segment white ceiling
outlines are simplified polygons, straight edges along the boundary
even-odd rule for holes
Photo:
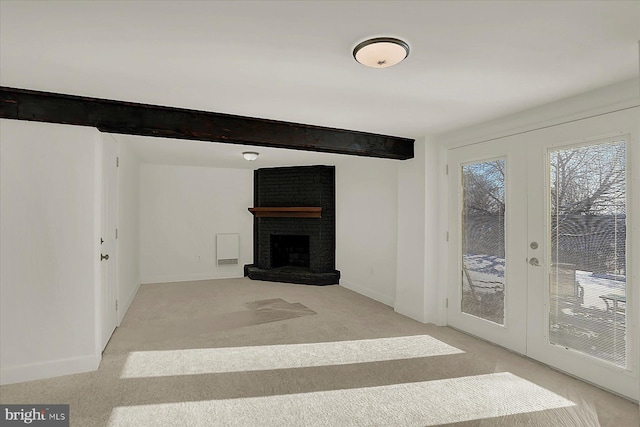
[[[0,1],[0,85],[242,115],[416,138],[455,130],[638,76],[638,41],[640,37],[640,1],[253,1],[139,1]],[[412,49],[409,57],[398,66],[385,69],[368,69],[354,62],[351,51],[356,44],[373,36],[394,36],[406,40]],[[156,144],[141,143],[148,138],[117,138],[136,140],[152,156],[149,147],[161,150],[160,145],[188,144],[197,153],[216,145],[155,139]],[[197,163],[198,153],[190,157],[184,151],[182,155]]]

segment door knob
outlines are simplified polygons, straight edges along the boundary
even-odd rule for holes
[[[101,259],[101,261],[106,260],[110,259],[109,258],[109,256],[107,253],[106,255],[102,254],[101,255],[100,261]]]
[[[530,258],[529,263],[530,265],[535,266],[540,266],[539,261],[537,258],[533,257],[534,258]]]

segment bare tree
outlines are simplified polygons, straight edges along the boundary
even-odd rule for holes
[[[503,215],[505,211],[504,185],[505,173],[505,164],[504,159],[468,165],[463,168],[463,180],[465,200],[465,214],[470,215],[493,215],[498,214]]]
[[[591,145],[584,147],[553,151],[550,156],[551,178],[551,200],[552,214],[565,217],[571,215],[591,215],[620,213],[624,210],[625,198],[625,146],[622,141],[606,144]]]
[[[606,144],[600,144],[554,151],[550,153],[551,191],[551,206],[553,215],[593,215],[618,213],[625,208],[625,142],[613,142]],[[463,167],[463,181],[466,213],[478,215],[504,213],[505,207],[504,193],[505,179],[505,160],[495,160],[486,162],[470,164]]]
[[[626,271],[625,174],[625,142],[621,141],[552,151],[549,158],[550,174],[552,258],[556,262],[571,263],[584,270],[598,272],[612,272],[619,274]]]
[[[505,160],[495,160],[486,162],[465,165],[462,170],[463,176],[463,190],[464,198],[463,213],[464,231],[463,242],[465,254],[485,254],[504,257],[505,172]]]

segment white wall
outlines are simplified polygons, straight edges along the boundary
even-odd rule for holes
[[[441,224],[446,218],[446,194],[441,193],[441,185],[445,180],[445,170],[442,164],[446,152],[438,143],[428,138],[417,139],[414,146],[415,154],[414,159],[402,162],[398,171],[398,248],[396,302],[394,306],[395,311],[422,322],[443,325],[445,321],[444,314],[444,295],[441,284],[446,278],[446,269],[440,267],[446,264],[446,231],[442,230]]]
[[[118,147],[119,166],[118,171],[118,238],[117,242],[118,266],[118,323],[121,322],[135,295],[140,285],[140,228],[140,163],[135,153],[127,142],[119,142]],[[111,134],[104,137],[112,138]]]
[[[253,218],[246,208],[253,206],[253,170],[143,164],[140,168],[140,271],[142,283],[194,280],[243,276],[242,265],[253,262]],[[336,268],[341,271],[341,285],[386,304],[393,305],[395,300],[396,274],[397,200],[397,161],[354,157],[340,160],[336,166]],[[240,233],[241,257],[239,267],[215,265],[215,234],[229,232]]]
[[[447,281],[447,237],[446,228],[442,225],[447,223],[448,217],[447,206],[449,193],[441,191],[442,185],[448,181],[444,165],[446,161],[446,149],[432,139],[426,137],[425,142],[425,248],[424,261],[425,265],[424,278],[424,321],[441,326],[446,325],[446,309],[445,304],[446,286],[441,285]]]
[[[397,192],[398,196],[397,249],[397,275],[396,298],[394,308],[397,312],[422,322],[426,321],[424,309],[425,291],[425,176],[425,140],[416,140],[414,147],[414,158],[403,161],[398,170],[398,183]]]
[[[340,285],[393,307],[396,295],[396,264],[398,212],[397,208],[398,168],[398,161],[352,157],[336,165],[336,268],[341,271]]]
[[[100,134],[96,129],[2,119],[0,124],[0,375],[2,384],[88,371],[96,369],[100,361],[99,340],[97,320],[99,287],[99,279],[100,191]]]
[[[253,170],[141,164],[140,171],[140,277],[142,283],[166,282],[239,277],[243,277],[243,266],[253,262],[253,216],[246,210],[253,205]],[[238,233],[240,237],[240,257],[238,265],[216,266],[216,237],[217,233]]]

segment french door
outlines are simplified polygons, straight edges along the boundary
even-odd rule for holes
[[[449,150],[449,247],[448,324],[631,398],[638,400],[638,332],[637,323],[638,267],[639,235],[637,212],[640,190],[633,166],[640,167],[637,156],[640,109],[637,108],[501,139]]]

